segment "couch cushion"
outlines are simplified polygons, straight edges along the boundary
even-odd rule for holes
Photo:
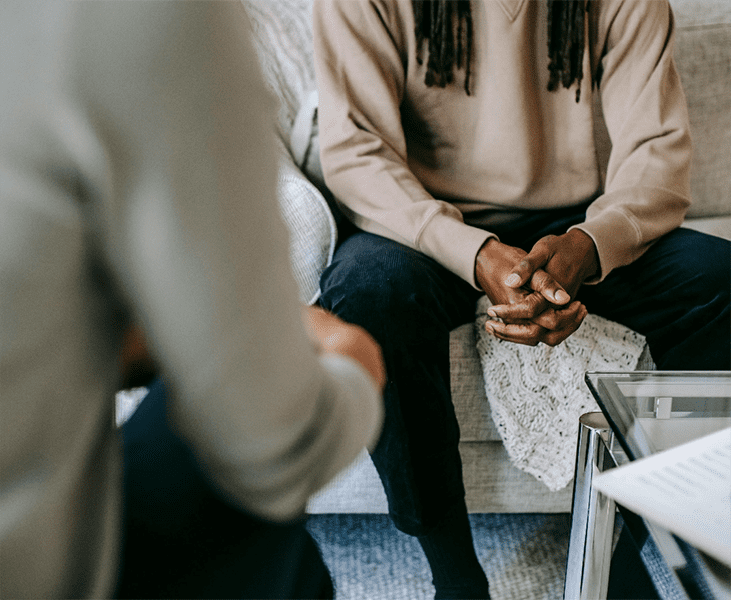
[[[678,27],[675,57],[687,98],[694,149],[691,179],[693,201],[688,217],[707,217],[721,215],[731,215],[731,187],[729,180],[731,168],[731,3],[724,0],[713,11],[714,5],[706,2],[700,3],[696,0],[673,0]]]
[[[669,0],[672,7],[679,27],[691,27],[714,26],[721,24],[731,24],[731,4],[726,0]]]
[[[252,23],[252,36],[266,82],[279,100],[278,126],[283,140],[288,141],[292,127],[305,94],[316,88],[314,71],[312,29],[312,0],[240,0]]]
[[[731,216],[731,186],[728,181],[731,170],[731,61],[731,3],[726,0],[671,0],[676,22],[676,43],[674,55],[687,100],[694,149],[691,174],[691,193],[693,202],[688,213],[689,218],[724,216]],[[597,104],[597,151],[600,168],[605,168],[611,144],[600,116],[600,108]],[[731,237],[731,230],[723,229],[720,233],[724,237]]]
[[[312,0],[240,0],[251,23],[252,37],[266,83],[278,99],[277,128],[280,139],[287,148],[282,148],[282,159],[278,184],[278,196],[281,212],[290,232],[290,253],[294,275],[300,290],[300,298],[304,303],[313,304],[319,297],[319,276],[332,259],[336,241],[337,229],[332,210],[321,192],[306,179],[295,165],[288,150],[292,129],[305,99],[315,88],[311,20]]]
[[[683,227],[731,240],[731,215],[721,216],[703,218],[692,218],[688,219],[683,223]]]
[[[486,397],[485,387],[480,360],[477,350],[475,323],[469,323],[452,330],[450,337],[450,354],[451,390],[457,418],[460,426],[461,440],[465,442],[490,441],[502,441],[493,421],[489,404]]]

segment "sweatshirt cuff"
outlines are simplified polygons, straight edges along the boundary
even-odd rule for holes
[[[321,490],[356,459],[365,447],[371,453],[378,442],[384,417],[382,397],[371,376],[362,365],[350,357],[328,352],[318,356],[325,377],[321,380],[319,408],[312,423],[312,434],[296,452],[285,458],[286,463],[278,465],[278,470],[269,477],[274,481],[270,487],[248,497],[247,508],[267,519],[277,522],[288,522],[300,518],[306,511],[306,506],[313,495]]]
[[[478,252],[488,238],[495,236],[489,232],[475,227],[470,226],[455,218],[441,213],[436,213],[425,227],[417,241],[417,249],[429,256],[466,281],[476,289],[481,290],[475,279],[475,263]]]
[[[374,450],[380,436],[384,416],[383,409],[382,396],[373,378],[363,365],[354,359],[337,353],[327,352],[320,355],[320,361],[337,389],[347,414],[347,430],[343,430],[344,444],[349,447],[342,454],[352,456],[347,462],[353,461],[364,446],[370,453]]]
[[[612,270],[631,263],[637,256],[641,240],[641,233],[630,217],[619,210],[602,211],[601,216],[571,227],[569,229],[579,229],[588,235],[593,240],[597,250],[599,261],[599,273],[593,278],[584,283],[589,284],[595,284],[603,281]]]

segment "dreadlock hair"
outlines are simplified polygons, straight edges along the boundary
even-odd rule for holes
[[[423,65],[423,46],[427,45],[427,71],[425,77],[425,85],[444,87],[454,81],[454,69],[466,68],[464,90],[470,95],[471,63],[473,40],[473,30],[470,0],[412,0],[415,22],[415,30],[417,49],[417,61]],[[585,14],[588,10],[588,0],[548,0],[548,40],[549,76],[548,91],[554,91],[561,85],[568,90],[574,82],[579,86],[583,77],[583,67]],[[580,98],[580,89],[576,90],[576,103]]]
[[[453,81],[453,69],[466,67],[465,90],[469,96],[470,92],[469,86],[471,71],[472,37],[472,20],[470,0],[412,0],[416,26],[417,61],[423,64],[421,51],[426,41],[428,46],[427,71],[425,77],[425,84],[430,87],[435,85],[442,88]],[[455,20],[458,25],[455,37]]]
[[[589,0],[548,0],[548,44],[549,68],[550,76],[548,86],[549,92],[557,89],[560,82],[566,90],[575,82],[577,83],[576,102],[580,100],[580,84],[583,77],[583,62],[585,35],[585,15],[589,7]]]

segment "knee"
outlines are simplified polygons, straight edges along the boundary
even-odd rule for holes
[[[723,300],[728,301],[731,290],[731,242],[722,238],[686,229],[679,229],[668,235],[669,243],[663,249],[667,250],[673,266],[672,278],[676,278],[676,285],[698,296],[700,301],[709,302]]]
[[[434,295],[432,286],[436,284],[430,276],[429,269],[439,265],[425,265],[430,259],[411,249],[393,242],[380,244],[375,249],[367,245],[362,251],[354,252],[347,248],[335,255],[333,263],[325,270],[321,279],[322,305],[337,314],[362,325],[387,317],[391,323],[400,318],[408,318],[421,305],[423,309],[424,299]]]
[[[720,303],[728,309],[729,302],[731,295],[731,242],[715,236],[707,235],[700,235],[695,237],[693,254],[699,287],[705,292],[705,297],[709,302]]]

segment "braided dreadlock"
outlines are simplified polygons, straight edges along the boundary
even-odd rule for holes
[[[548,0],[548,48],[550,76],[548,86],[549,92],[557,89],[559,82],[567,89],[575,82],[577,83],[576,102],[580,100],[580,84],[583,77],[584,34],[585,30],[585,14],[588,10],[588,0]]]
[[[427,71],[425,77],[425,85],[444,87],[454,80],[453,70],[465,68],[466,73],[464,86],[466,93],[470,95],[471,59],[473,40],[473,30],[470,0],[412,0],[415,19],[415,32],[418,51],[417,58],[419,64],[423,64],[422,53],[425,42],[428,48]],[[589,0],[548,0],[548,25],[549,91],[555,91],[560,84],[567,89],[574,83],[580,84],[583,77],[584,31],[584,22]],[[580,89],[576,90],[576,102],[580,100]]]
[[[470,5],[470,0],[412,0],[416,26],[416,39],[418,51],[417,60],[422,65],[421,50],[426,40],[428,45],[427,71],[425,77],[425,85],[444,87],[453,81],[453,72],[455,65],[458,70],[464,66],[466,70],[465,91],[470,94],[469,84],[471,72],[472,32],[472,19]],[[455,40],[454,29],[455,20],[457,24],[457,32]]]

